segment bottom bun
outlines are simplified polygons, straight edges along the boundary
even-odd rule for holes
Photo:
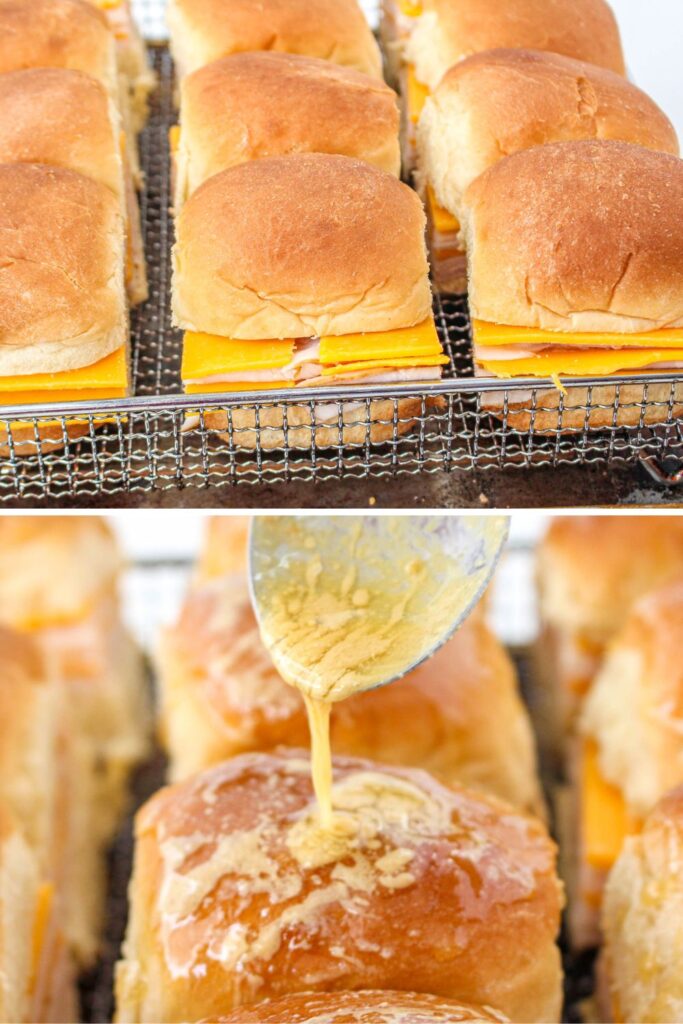
[[[424,401],[416,396],[397,400],[381,399],[345,404],[343,408],[343,422],[339,423],[336,403],[330,403],[329,410],[317,404],[314,414],[308,404],[286,407],[286,432],[283,406],[265,406],[257,411],[249,406],[232,409],[231,424],[226,409],[207,410],[203,417],[205,428],[219,432],[218,436],[235,448],[252,450],[258,447],[270,450],[285,447],[306,450],[312,447],[327,448],[343,445],[360,446],[368,442],[375,444],[386,443],[411,432],[421,417],[444,407],[444,400],[438,397],[429,397]],[[199,425],[199,416],[192,416],[186,421],[185,430],[191,430]]]
[[[536,402],[531,390],[516,392],[514,381],[510,381],[506,422],[511,429],[522,431],[573,433],[589,428],[596,429],[652,425],[683,417],[683,383],[673,385],[666,383],[619,385],[608,384],[591,387],[566,385],[566,394],[551,386],[540,386],[535,389]],[[482,410],[503,419],[504,392],[483,392],[481,403]]]
[[[205,1021],[204,1024],[459,1024],[463,1022],[478,1024],[500,1023],[508,1020],[490,1008],[482,1008],[429,995],[404,992],[362,991],[323,993],[304,993],[243,1008],[213,1022]]]
[[[11,427],[11,445],[6,427],[0,427],[0,456],[10,459],[13,455],[22,457],[40,454],[45,454],[63,449],[66,442],[76,441],[90,435],[90,423],[76,422],[63,427],[61,423],[43,424],[36,427],[32,424],[19,425]]]

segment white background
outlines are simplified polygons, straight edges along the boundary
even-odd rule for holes
[[[683,141],[683,0],[610,0],[620,24],[628,67],[633,80],[656,100],[676,125],[679,136]]]

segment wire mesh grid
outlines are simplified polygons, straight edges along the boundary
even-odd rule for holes
[[[683,378],[669,374],[582,380],[564,394],[548,383],[475,378],[467,304],[463,296],[435,296],[435,319],[449,359],[442,382],[430,385],[345,387],[268,391],[225,396],[183,396],[180,380],[181,334],[170,325],[170,253],[173,237],[168,129],[175,119],[172,63],[165,45],[154,45],[150,50],[159,78],[147,127],[141,136],[141,159],[146,181],[141,206],[150,289],[150,300],[131,314],[133,396],[129,399],[61,405],[0,408],[0,502],[76,496],[84,499],[126,491],[142,492],[187,486],[206,487],[346,478],[362,479],[462,471],[611,464],[683,456]],[[138,0],[134,8],[148,39],[164,38],[164,0]],[[40,425],[49,422],[54,434],[48,442]],[[371,0],[365,5],[371,20],[375,6]]]

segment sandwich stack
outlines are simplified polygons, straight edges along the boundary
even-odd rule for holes
[[[147,298],[147,289],[136,188],[141,184],[135,132],[144,124],[147,94],[153,82],[125,0],[107,12],[118,24],[115,34],[105,13],[85,0],[2,0],[0,7],[0,243],[3,261],[0,384],[4,405],[125,397],[129,392],[128,307]],[[88,422],[70,421],[67,426],[47,420],[34,427],[14,424],[11,443],[14,455],[60,446],[90,430]],[[7,450],[7,431],[2,432],[0,443]]]

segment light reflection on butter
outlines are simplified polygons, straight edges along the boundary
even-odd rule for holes
[[[457,543],[452,527],[456,520],[439,517],[329,517],[325,519],[287,516],[256,521],[252,556],[253,581],[262,638],[283,678],[305,696],[311,736],[313,782],[323,831],[333,830],[332,765],[329,739],[330,704],[399,677],[439,646],[479,595],[506,534],[507,520],[498,516],[459,521]]]

